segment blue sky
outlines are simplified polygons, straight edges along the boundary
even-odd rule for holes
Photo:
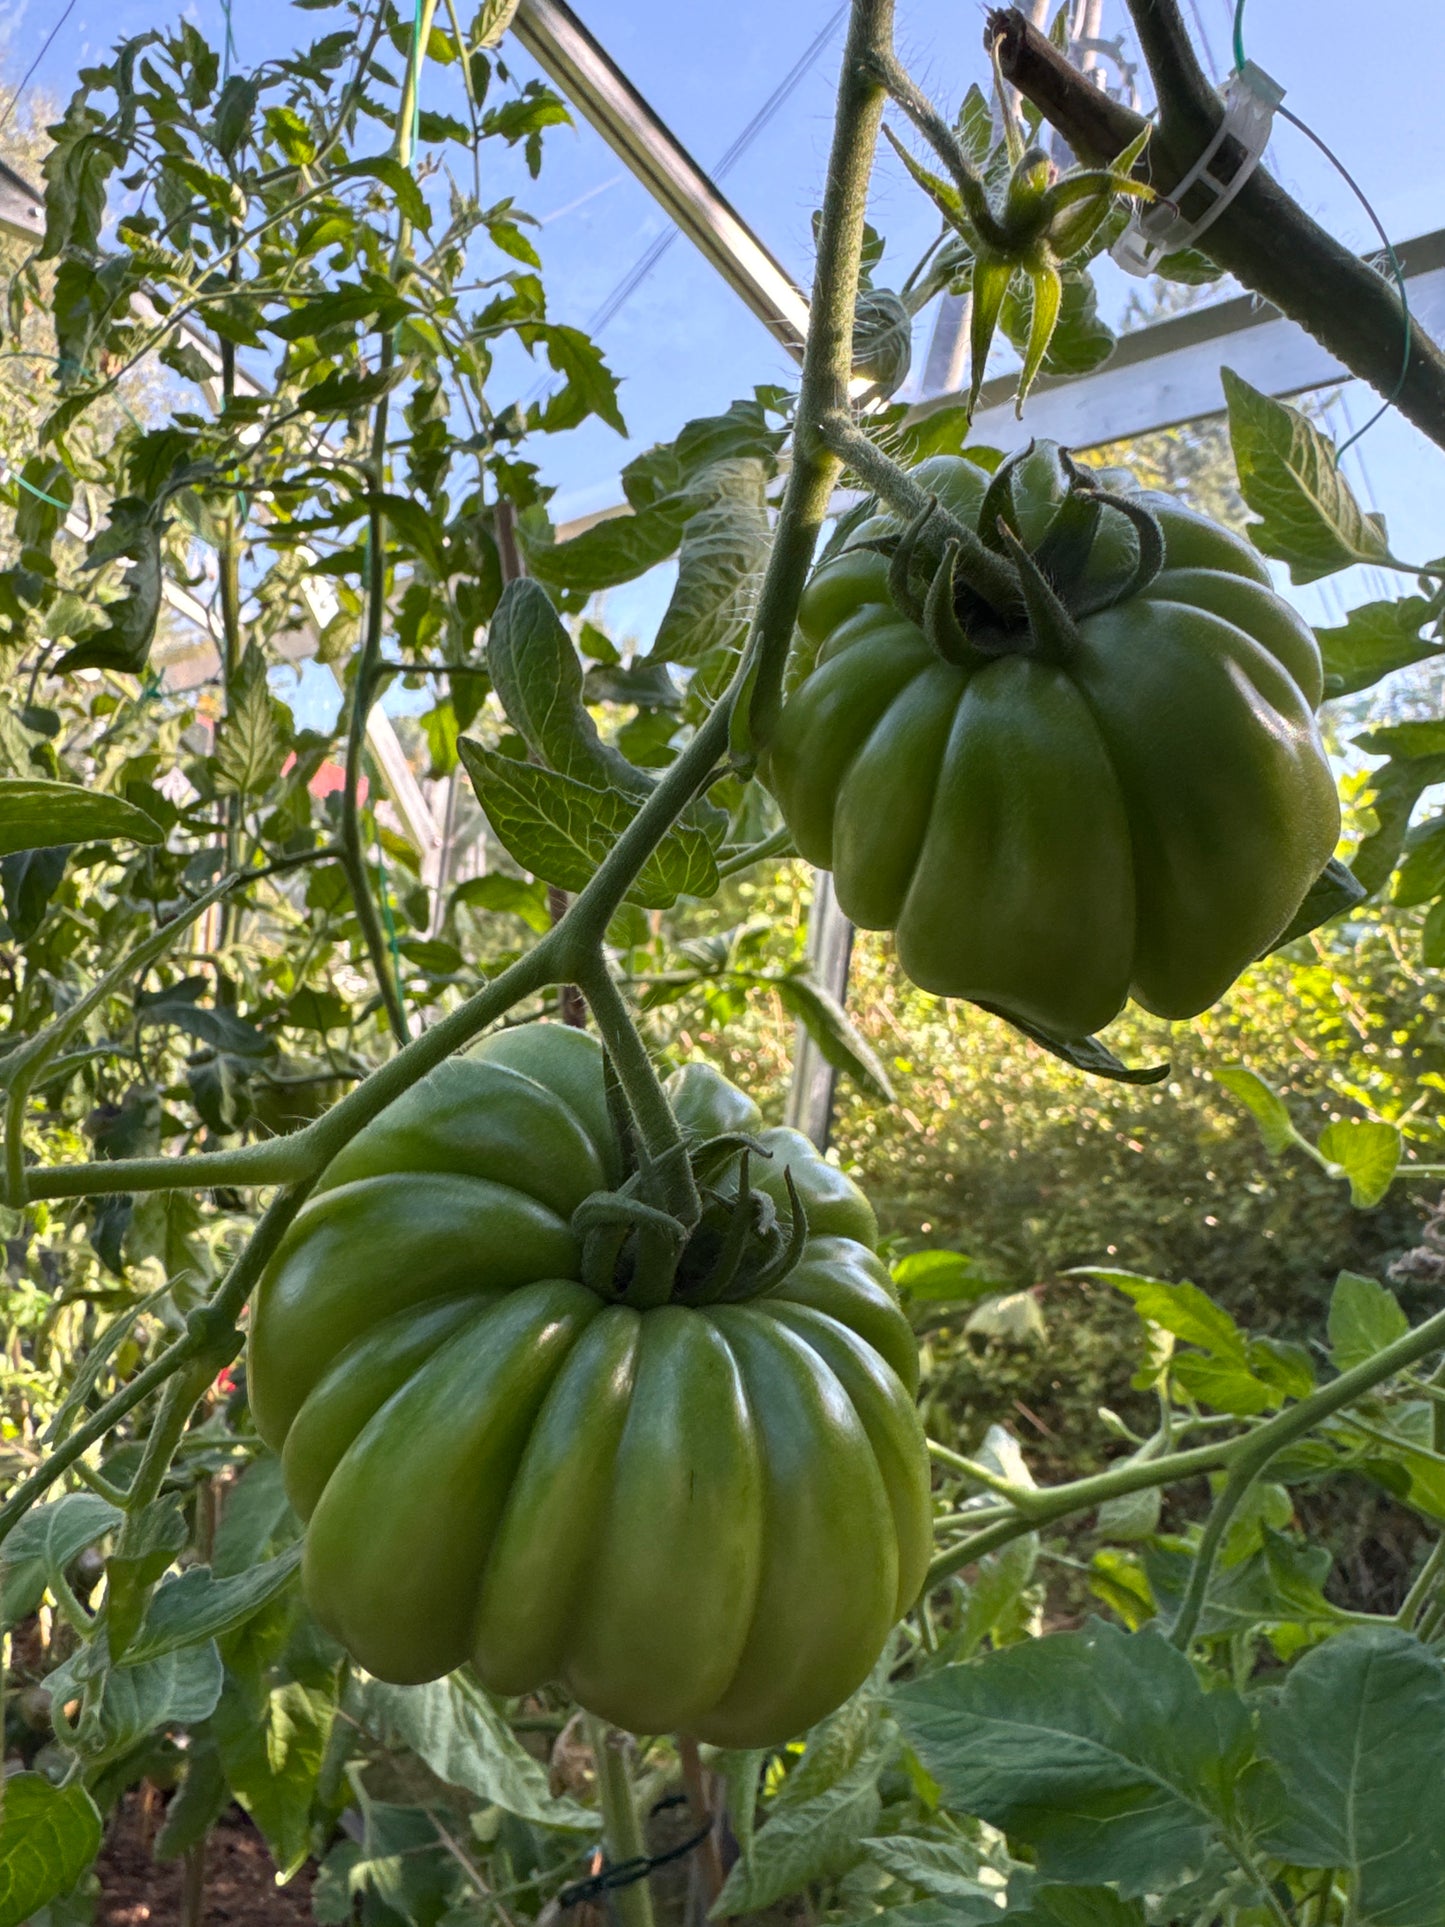
[[[1412,236],[1445,223],[1445,116],[1439,112],[1438,79],[1445,53],[1445,7],[1440,0],[1382,0],[1364,12],[1355,0],[1250,0],[1245,26],[1248,53],[1287,88],[1289,104],[1343,155],[1394,237]],[[630,444],[599,423],[551,441],[542,452],[559,517],[616,499],[616,472],[637,448],[766,381],[788,380],[791,364],[688,244],[680,239],[600,338],[622,385]],[[576,0],[577,10],[701,163],[711,166],[835,11],[838,0],[708,0]],[[554,316],[585,326],[622,275],[666,226],[665,217],[588,126],[551,133],[538,182],[507,158],[490,156],[486,195],[511,193],[543,223],[539,237]],[[797,90],[727,177],[727,194],[798,280],[808,283],[812,212],[821,193],[842,25]],[[1406,425],[1392,419],[1373,429],[1350,473],[1365,496],[1388,513],[1398,552],[1426,557],[1445,549],[1445,460]],[[951,0],[898,0],[897,46],[915,74],[942,102],[954,102],[970,81],[987,82],[981,8]],[[166,0],[80,0],[31,83],[63,99],[79,66],[167,16]],[[1278,128],[1270,163],[1305,206],[1355,247],[1373,247],[1373,231],[1346,186],[1293,128]],[[880,279],[900,278],[933,231],[932,214],[886,149],[877,168],[872,217],[890,243]],[[239,60],[250,63],[326,28],[327,15],[294,10],[282,0],[232,0]],[[17,76],[61,14],[65,0],[0,0],[0,29],[10,73]],[[1232,0],[1185,0],[1217,71],[1227,69]],[[183,10],[219,43],[222,0],[187,0]],[[1127,26],[1123,0],[1105,0],[1105,36]],[[1117,276],[1103,291],[1106,310],[1121,305],[1130,285]],[[448,77],[431,73],[425,97],[447,106]],[[613,613],[644,618],[657,586]],[[1357,390],[1348,404],[1361,420],[1369,397]],[[523,394],[533,377],[522,367],[514,375]],[[532,71],[524,55],[512,54],[518,73]]]

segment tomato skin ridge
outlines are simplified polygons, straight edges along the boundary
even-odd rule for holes
[[[247,1346],[254,1415],[307,1529],[302,1582],[313,1612],[370,1673],[405,1684],[435,1678],[469,1660],[490,1689],[510,1694],[557,1684],[594,1712],[634,1731],[683,1730],[723,1745],[775,1745],[817,1721],[859,1686],[923,1582],[931,1537],[928,1457],[917,1412],[918,1348],[875,1247],[877,1222],[860,1190],[796,1131],[763,1128],[755,1104],[708,1066],[691,1064],[669,1081],[675,1113],[691,1144],[741,1132],[750,1136],[749,1187],[788,1216],[788,1173],[807,1213],[808,1235],[797,1264],[758,1297],[637,1311],[582,1284],[580,1244],[558,1207],[619,1171],[595,1038],[559,1025],[532,1024],[443,1065],[354,1138],[298,1217],[257,1288]]]

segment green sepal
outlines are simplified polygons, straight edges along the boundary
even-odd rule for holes
[[[1270,955],[1319,927],[1326,922],[1353,909],[1366,899],[1369,892],[1348,867],[1337,858],[1332,858],[1310,889],[1286,929],[1262,955]]]
[[[1032,292],[1032,303],[1030,327],[1019,384],[1015,396],[1015,416],[1021,417],[1025,399],[1041,368],[1057,325],[1063,297],[1063,282],[1057,266],[1051,261],[1041,259],[1027,270]]]
[[[1071,614],[1032,555],[1001,519],[999,529],[1019,574],[1032,647],[1028,652],[1045,661],[1061,665],[1071,660],[1081,646],[1081,640]]]
[[[973,274],[973,296],[970,332],[970,387],[967,403],[968,416],[972,419],[984,379],[987,359],[1014,269],[1009,261],[990,251],[976,253]]]
[[[1093,1076],[1133,1085],[1150,1085],[1160,1083],[1169,1076],[1172,1067],[1169,1063],[1145,1068],[1132,1068],[1126,1065],[1096,1036],[1074,1039],[1063,1038],[996,1005],[981,1002],[976,1006],[999,1018],[1040,1046],[1073,1067]]]

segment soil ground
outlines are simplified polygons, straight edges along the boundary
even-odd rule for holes
[[[314,1927],[309,1901],[311,1874],[306,1868],[283,1889],[275,1885],[275,1867],[260,1836],[239,1809],[232,1808],[219,1822],[208,1843],[203,1927]],[[100,1885],[95,1927],[177,1927],[182,1919],[183,1863],[153,1860],[148,1834],[154,1831],[138,1799],[131,1794],[112,1821],[107,1842],[95,1868]]]

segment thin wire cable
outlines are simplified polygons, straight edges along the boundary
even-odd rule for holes
[[[773,118],[811,68],[848,12],[846,4],[836,7],[830,18],[722,155],[712,171],[712,179],[721,181]],[[671,224],[645,251],[609,293],[587,323],[587,332],[595,336],[610,322],[653,271],[679,234],[677,227]],[[532,391],[532,400],[551,388],[556,377],[546,376]]]
[[[1194,21],[1197,34],[1209,68],[1211,79],[1217,83],[1219,78],[1218,68],[1210,38],[1205,25],[1198,0],[1189,0],[1190,11]]]
[[[232,0],[221,0],[225,26],[223,46],[221,77],[221,86],[223,90],[228,82],[231,72],[232,62],[236,55],[232,15]]]
[[[1401,304],[1403,328],[1403,351],[1400,373],[1392,390],[1373,415],[1335,451],[1336,465],[1347,450],[1373,427],[1398,399],[1407,378],[1412,352],[1412,319],[1403,269],[1394,246],[1368,198],[1349,170],[1323,139],[1307,123],[1280,103],[1275,111],[1314,144],[1350,188],[1371,222],[1385,251]],[[1243,34],[1243,20],[1247,0],[1236,0],[1233,31],[1235,71],[1242,71],[1246,64]]]
[[[0,131],[7,125],[28,84],[74,9],[77,0],[69,0],[59,18],[22,77],[3,113],[0,117]]]
[[[837,7],[830,18],[716,163],[712,173],[715,180],[722,180],[776,114],[813,65],[849,10],[847,4]],[[610,321],[651,272],[680,232],[671,225],[645,252],[611,292],[588,325],[588,332],[595,334]]]

